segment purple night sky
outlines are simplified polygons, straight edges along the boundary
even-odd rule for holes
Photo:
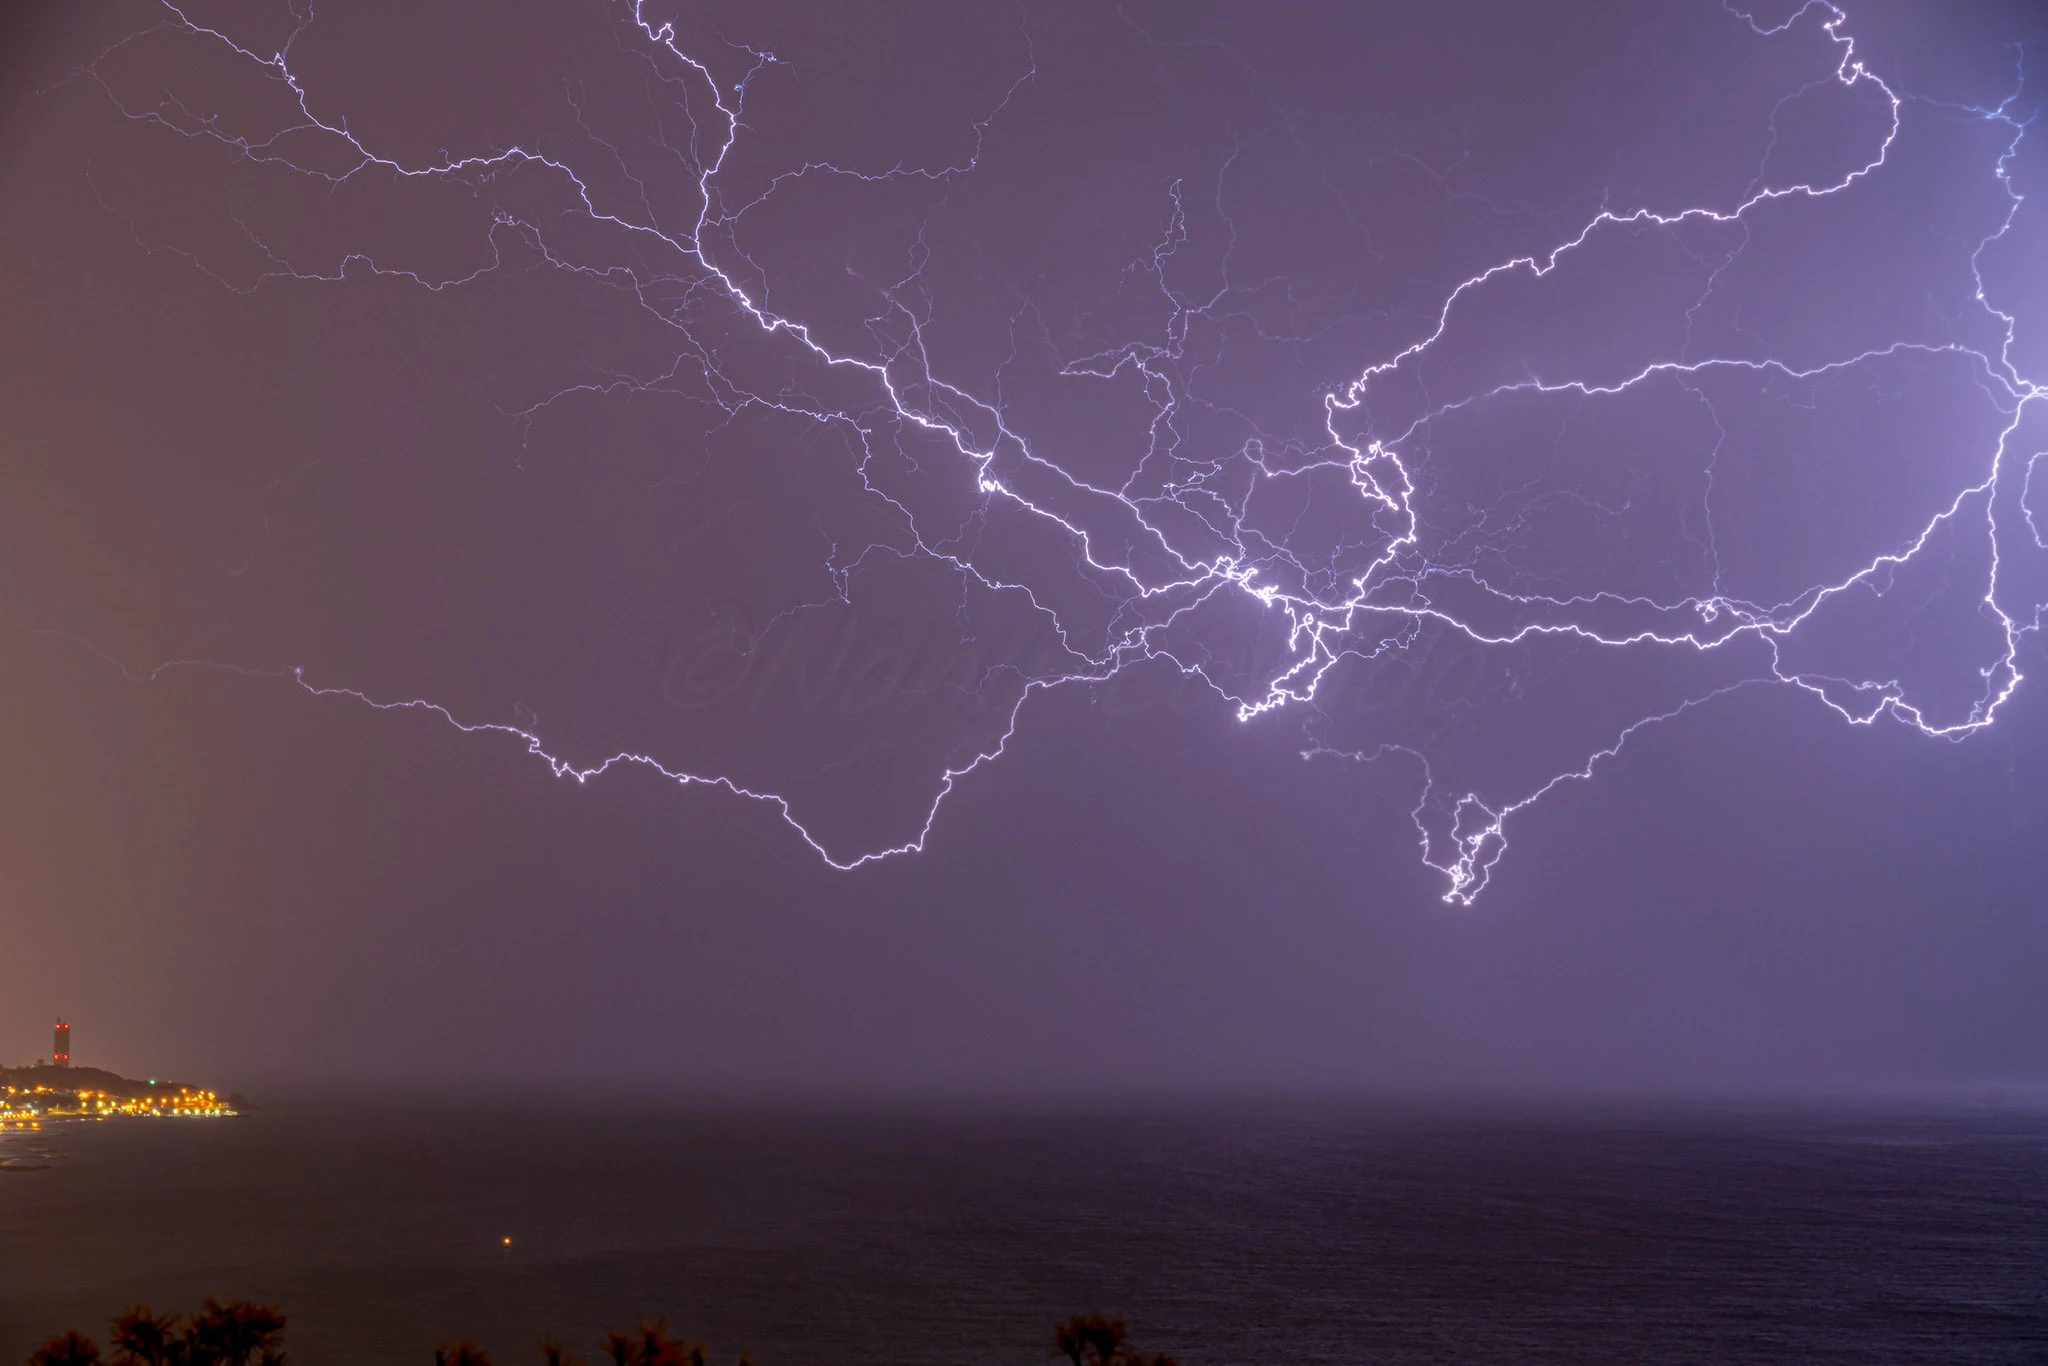
[[[712,1088],[989,1091],[1156,1086],[1982,1086],[2048,1077],[2046,674],[2048,515],[2030,481],[2048,438],[2048,156],[2034,131],[2048,19],[2032,4],[1639,0],[1622,3],[885,5],[130,1],[16,6],[0,24],[1,696],[6,697],[0,1063],[29,1058],[63,1012],[85,1063],[243,1078],[650,1075]]]

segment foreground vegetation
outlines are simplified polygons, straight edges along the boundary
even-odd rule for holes
[[[193,1317],[156,1316],[147,1305],[128,1310],[112,1322],[107,1357],[97,1342],[74,1330],[52,1339],[29,1356],[28,1366],[236,1366],[286,1366],[285,1317],[273,1307],[237,1302],[224,1304],[212,1299]],[[1129,1346],[1124,1322],[1096,1313],[1071,1318],[1056,1327],[1053,1346],[1054,1360],[1064,1359],[1073,1366],[1178,1366],[1173,1358],[1139,1353]],[[709,1347],[670,1336],[664,1323],[643,1323],[631,1332],[610,1332],[602,1343],[600,1361],[616,1366],[710,1366]],[[465,1343],[445,1344],[433,1352],[434,1366],[492,1366],[492,1360],[479,1345]],[[543,1366],[589,1366],[558,1343],[541,1344]],[[738,1366],[750,1366],[750,1358],[742,1351]]]

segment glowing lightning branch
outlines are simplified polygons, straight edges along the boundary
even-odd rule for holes
[[[2042,390],[2013,361],[2017,319],[1987,297],[1981,258],[2010,231],[2024,203],[2009,174],[2026,129],[2011,105],[1963,111],[2002,129],[2003,149],[1989,171],[2006,197],[2005,214],[1970,256],[1975,306],[2001,336],[1996,349],[1905,341],[1799,366],[1764,357],[1655,358],[1619,379],[1524,379],[1430,405],[1392,430],[1378,427],[1398,385],[1440,349],[1481,295],[1508,280],[1538,281],[1618,233],[1748,225],[1761,209],[1838,199],[1886,170],[1911,102],[1863,64],[1841,8],[1812,0],[1779,25],[1729,10],[1764,40],[1816,23],[1840,57],[1826,80],[1882,99],[1888,119],[1863,160],[1830,181],[1756,185],[1733,202],[1668,211],[1603,209],[1547,252],[1501,261],[1452,286],[1424,334],[1330,390],[1323,401],[1321,449],[1284,460],[1254,441],[1241,454],[1264,484],[1327,474],[1348,480],[1380,537],[1365,567],[1333,573],[1250,526],[1248,500],[1179,449],[1184,385],[1176,373],[1191,326],[1222,299],[1186,300],[1165,284],[1172,258],[1189,236],[1181,183],[1173,185],[1168,230],[1143,264],[1172,305],[1164,339],[1065,362],[1067,377],[1135,376],[1154,412],[1144,456],[1120,487],[1086,481],[1015,429],[1003,401],[948,381],[926,347],[924,316],[902,301],[914,279],[887,292],[891,341],[862,354],[830,348],[805,321],[772,309],[761,268],[734,245],[740,220],[796,181],[814,176],[951,183],[978,170],[989,130],[1038,74],[1027,28],[1020,74],[973,129],[973,148],[952,165],[862,171],[814,161],[775,176],[745,204],[728,203],[721,178],[745,134],[748,93],[778,57],[746,49],[746,74],[725,83],[639,0],[624,0],[629,35],[686,114],[691,136],[666,145],[692,186],[690,222],[667,222],[651,206],[646,182],[628,172],[638,203],[616,202],[570,161],[523,145],[408,164],[367,144],[300,79],[292,49],[315,21],[310,3],[275,52],[250,47],[165,0],[166,25],[213,44],[282,89],[295,113],[287,125],[261,135],[238,133],[171,100],[134,105],[93,67],[86,70],[129,119],[225,146],[248,162],[341,185],[366,174],[468,183],[516,167],[555,177],[585,221],[622,233],[676,264],[658,275],[624,264],[592,267],[555,248],[543,224],[499,208],[488,231],[492,263],[448,279],[353,254],[328,271],[305,271],[249,231],[268,268],[241,291],[275,280],[337,281],[356,273],[401,278],[433,291],[457,287],[500,268],[504,243],[521,241],[550,267],[628,290],[681,344],[667,376],[615,376],[562,390],[516,414],[522,422],[571,393],[647,390],[689,367],[730,414],[762,408],[846,431],[859,449],[861,486],[903,525],[904,545],[868,548],[827,566],[843,598],[848,577],[875,557],[927,557],[991,592],[1019,597],[1055,631],[1067,657],[1062,672],[1026,679],[997,741],[943,774],[916,836],[891,848],[836,854],[797,820],[786,797],[628,752],[582,765],[556,755],[530,726],[467,722],[430,700],[383,700],[288,672],[311,695],[349,698],[377,710],[429,712],[464,732],[508,735],[559,775],[584,782],[620,767],[643,767],[679,785],[707,784],[774,806],[821,858],[840,870],[922,848],[957,781],[1002,753],[1031,694],[1068,683],[1103,683],[1138,661],[1162,661],[1216,690],[1243,720],[1313,702],[1334,668],[1408,646],[1425,625],[1485,647],[1509,647],[1551,636],[1603,649],[1715,652],[1749,641],[1763,662],[1755,677],[1718,687],[1623,728],[1608,747],[1513,798],[1441,794],[1427,755],[1404,744],[1353,753],[1315,744],[1304,753],[1366,760],[1399,753],[1420,763],[1423,783],[1414,814],[1425,863],[1446,878],[1445,900],[1468,905],[1488,884],[1515,814],[1618,754],[1631,736],[1742,688],[1777,685],[1805,692],[1854,725],[1889,718],[1929,736],[1956,739],[1990,727],[2023,681],[2018,652],[2048,604],[2014,601],[2005,571],[2008,523],[2017,512],[2032,550],[2048,548],[2035,504],[2037,454],[2008,449]],[[1915,354],[1965,364],[2004,422],[1984,472],[1927,515],[1916,536],[1843,577],[1770,604],[1725,596],[1717,563],[1710,594],[1667,601],[1609,593],[1562,597],[1503,591],[1466,566],[1433,560],[1418,506],[1418,452],[1434,424],[1517,393],[1606,399],[1661,381],[1689,384],[1721,375],[1802,381]],[[1788,665],[1784,647],[1829,603],[1857,588],[1878,592],[1936,536],[1980,518],[1990,565],[1980,604],[2003,643],[1978,669],[1984,687],[1964,714],[1943,719],[1894,680],[1823,677]],[[911,509],[872,478],[876,434],[887,424],[922,431],[951,448],[985,505],[1001,501],[1055,529],[1072,545],[1077,567],[1121,604],[1108,632],[1084,639],[1032,586],[985,572],[958,535],[923,528]],[[673,300],[680,279],[697,309],[714,299],[763,334],[870,391],[867,409],[752,392],[723,373]],[[1175,625],[1227,594],[1286,624],[1287,656],[1249,690],[1168,639]],[[1491,627],[1432,598],[1431,587],[1469,589],[1518,626]],[[1197,551],[1162,513],[1169,508],[1213,532],[1224,551]],[[1653,623],[1619,631],[1594,624],[1594,615]]]

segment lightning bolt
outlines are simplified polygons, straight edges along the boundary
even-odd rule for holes
[[[502,737],[579,784],[628,767],[770,805],[829,866],[844,870],[925,848],[948,796],[1011,743],[1022,710],[1040,691],[1108,683],[1139,663],[1167,665],[1215,692],[1243,723],[1292,709],[1315,721],[1334,671],[1411,653],[1427,634],[1500,656],[1548,642],[1594,651],[1729,658],[1731,675],[1626,725],[1582,761],[1518,791],[1488,794],[1441,784],[1426,747],[1389,741],[1359,747],[1313,738],[1303,758],[1412,762],[1421,776],[1413,817],[1424,863],[1442,876],[1445,901],[1472,904],[1505,853],[1514,816],[1617,756],[1634,736],[1743,690],[1788,688],[1853,726],[1895,722],[1930,738],[1959,740],[1993,726],[2022,685],[2021,650],[2048,610],[2011,566],[2048,546],[2034,506],[2040,452],[2019,450],[2021,429],[2044,391],[2015,361],[2020,319],[1991,298],[1982,262],[2017,223],[2026,200],[2011,177],[2028,125],[2014,110],[2026,77],[1995,107],[1964,107],[1902,93],[1863,62],[1843,8],[1813,0],[1777,24],[1728,3],[1728,19],[1762,43],[1824,40],[1835,61],[1810,86],[1868,102],[1881,115],[1865,152],[1831,177],[1775,180],[1765,173],[1730,203],[1602,209],[1544,251],[1507,258],[1451,285],[1413,339],[1321,392],[1317,443],[1254,438],[1226,457],[1189,451],[1191,337],[1226,308],[1231,285],[1195,299],[1168,283],[1192,233],[1184,180],[1168,185],[1164,233],[1133,265],[1169,305],[1163,335],[1063,361],[1064,378],[1135,381],[1151,410],[1147,442],[1121,483],[1087,476],[1024,430],[1002,394],[953,377],[931,340],[918,269],[886,288],[865,350],[827,341],[824,328],[774,307],[768,274],[738,243],[742,220],[804,179],[956,186],[982,169],[990,133],[1040,78],[1030,24],[1017,27],[1017,73],[969,130],[966,153],[950,164],[865,169],[807,160],[738,201],[726,186],[749,131],[747,109],[782,58],[744,46],[698,51],[642,0],[618,0],[620,35],[672,101],[651,135],[668,157],[661,186],[576,111],[578,124],[613,164],[599,171],[538,146],[513,145],[411,160],[374,145],[304,77],[293,52],[316,21],[308,2],[278,45],[252,44],[166,0],[160,21],[79,70],[132,123],[220,147],[254,168],[339,188],[373,176],[395,186],[456,185],[478,195],[512,172],[537,174],[558,189],[555,210],[621,244],[609,261],[562,245],[558,220],[494,203],[480,266],[445,276],[359,251],[316,270],[244,224],[261,269],[237,277],[130,224],[144,250],[176,252],[237,293],[386,277],[438,294],[502,271],[515,250],[591,287],[620,289],[678,341],[671,364],[650,374],[607,374],[506,411],[521,429],[568,397],[656,391],[688,374],[728,416],[767,411],[846,435],[863,493],[898,531],[825,565],[839,602],[869,565],[913,559],[942,566],[983,593],[1018,600],[1059,640],[1058,666],[1023,677],[995,740],[943,770],[915,834],[887,848],[836,850],[799,820],[787,796],[629,751],[579,763],[550,747],[535,725],[468,721],[443,704],[314,681],[303,667],[271,670],[316,697],[430,716],[467,734]],[[1700,593],[1536,592],[1491,570],[1480,553],[1497,511],[1473,507],[1470,526],[1449,528],[1426,506],[1438,436],[1449,424],[1552,398],[1594,408],[1653,391],[1688,395],[1726,440],[1717,386],[1789,390],[1906,363],[1955,368],[1969,378],[1998,427],[1977,473],[1927,510],[1913,534],[1841,575],[1765,602],[1728,590],[1714,508],[1720,442],[1705,468],[1697,537],[1708,567]],[[1854,199],[1890,173],[1911,118],[1973,119],[1994,130],[1996,155],[1984,169],[2004,203],[1968,256],[1972,289],[1956,304],[1990,340],[1910,337],[1792,361],[1726,344],[1695,355],[1697,325],[1756,230]],[[1705,267],[1680,344],[1618,373],[1518,376],[1445,395],[1434,390],[1485,309],[1515,291],[1538,290],[1645,236],[1675,243]],[[1922,696],[1896,678],[1835,673],[1802,661],[1798,648],[1848,600],[1885,599],[1905,571],[1957,536],[1976,538],[1989,566],[1971,608],[1993,637],[1963,704]],[[1107,602],[1106,624],[1077,622],[1043,585],[989,569],[962,526],[930,525],[884,469],[900,431],[938,443],[985,517],[1000,506],[1057,535],[1082,578]],[[159,32],[203,44],[283,98],[276,125],[247,132],[170,96],[141,103],[106,71],[114,52]],[[1195,637],[1202,615],[1231,603],[1277,625],[1285,656],[1247,683]],[[736,378],[705,335],[710,316],[747,329],[821,378],[767,393]],[[1305,489],[1304,506],[1345,498],[1362,528],[1320,556],[1297,534],[1276,534],[1259,500],[1279,488]],[[653,205],[682,187],[690,210],[679,218]]]

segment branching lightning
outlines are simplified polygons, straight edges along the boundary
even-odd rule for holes
[[[515,168],[552,178],[569,213],[639,245],[660,269],[627,260],[595,264],[557,246],[546,220],[496,207],[484,265],[446,278],[362,252],[315,270],[244,228],[267,267],[253,278],[231,278],[134,227],[145,249],[176,251],[237,292],[386,276],[432,292],[462,288],[497,270],[514,239],[558,272],[627,291],[679,341],[668,371],[567,385],[512,414],[522,425],[570,395],[631,392],[689,370],[731,416],[761,408],[847,433],[865,494],[901,528],[901,540],[833,554],[825,570],[843,600],[848,579],[873,562],[910,557],[939,564],[988,593],[1017,597],[1045,620],[1065,651],[1062,668],[1024,680],[997,739],[942,772],[915,835],[887,848],[836,850],[799,820],[786,796],[628,751],[588,762],[566,758],[532,726],[466,720],[429,698],[385,698],[280,669],[310,695],[435,717],[465,733],[503,736],[578,783],[627,767],[769,804],[828,865],[843,870],[925,848],[946,800],[969,775],[1002,755],[1034,693],[1107,682],[1138,663],[1163,663],[1211,687],[1243,723],[1294,708],[1312,713],[1333,669],[1408,648],[1426,628],[1498,652],[1553,638],[1616,652],[1741,654],[1741,673],[1627,725],[1581,763],[1516,794],[1443,789],[1424,747],[1391,741],[1359,749],[1313,740],[1302,756],[1412,762],[1421,779],[1412,815],[1424,863],[1442,876],[1444,900],[1466,906],[1488,886],[1516,814],[1619,754],[1632,737],[1743,689],[1795,689],[1851,725],[1896,722],[1928,737],[1957,740],[1993,726],[2022,685],[2021,649],[2048,609],[2008,572],[2015,553],[2047,550],[2035,476],[2044,453],[2017,450],[2024,418],[2045,392],[2014,360],[2020,319],[1990,296],[1982,260],[2012,229],[2026,203],[2010,174],[2028,128],[2009,98],[1994,107],[1940,111],[1995,127],[2001,151],[1983,171],[2004,195],[2004,211],[1971,253],[1972,308],[1998,344],[1908,339],[1796,364],[1764,354],[1692,354],[1691,314],[1683,351],[1649,356],[1630,374],[1527,377],[1437,398],[1420,376],[1486,295],[1543,279],[1628,234],[1748,229],[1762,215],[1806,212],[1885,176],[1916,102],[1864,64],[1844,9],[1812,0],[1775,25],[1729,5],[1730,19],[1767,44],[1819,29],[1839,61],[1818,79],[1881,102],[1887,120],[1860,160],[1831,179],[1759,181],[1731,203],[1604,209],[1545,252],[1502,260],[1448,288],[1435,315],[1406,346],[1330,383],[1322,399],[1320,450],[1285,454],[1254,441],[1234,457],[1253,474],[1243,486],[1221,477],[1225,463],[1179,449],[1188,334],[1223,298],[1189,299],[1168,285],[1170,261],[1190,236],[1182,182],[1166,187],[1166,231],[1137,265],[1171,304],[1165,336],[1064,362],[1067,378],[1135,378],[1153,411],[1149,445],[1121,485],[1088,479],[1021,427],[999,391],[976,393],[929,344],[913,276],[882,292],[891,313],[865,352],[826,344],[813,324],[772,307],[762,268],[735,245],[740,220],[805,177],[957,182],[981,170],[989,135],[1039,76],[1028,22],[1018,28],[1018,74],[971,129],[971,151],[951,165],[860,170],[813,160],[777,175],[745,203],[732,203],[723,177],[748,134],[747,105],[777,55],[743,48],[736,80],[648,12],[647,0],[620,0],[621,31],[672,96],[691,133],[668,147],[695,211],[680,224],[655,211],[645,178],[612,149],[633,196],[602,193],[598,171],[538,147],[512,146],[410,161],[370,144],[302,73],[292,53],[316,20],[308,0],[283,44],[266,51],[163,0],[163,27],[207,44],[284,93],[293,116],[276,128],[240,132],[169,97],[143,104],[94,65],[82,71],[130,121],[217,145],[267,172],[343,185],[363,176],[469,184]],[[1592,405],[1657,385],[1681,390],[1713,410],[1697,385],[1725,380],[1801,383],[1908,358],[1964,367],[2000,424],[1978,474],[1928,510],[1911,540],[1880,548],[1854,572],[1776,601],[1750,601],[1723,590],[1708,464],[1701,533],[1713,571],[1706,592],[1662,599],[1624,592],[1542,594],[1499,585],[1446,545],[1419,508],[1422,454],[1440,424],[1516,398],[1568,396]],[[1998,642],[1974,667],[1982,688],[1962,706],[1918,696],[1896,679],[1820,673],[1787,653],[1831,605],[1857,591],[1879,596],[1941,536],[1981,537],[1989,561],[1977,607]],[[1055,530],[1073,552],[1070,565],[1115,602],[1109,629],[1091,632],[1064,620],[1041,586],[986,569],[957,528],[930,526],[871,469],[885,428],[912,429],[942,443],[984,506],[1002,504]],[[1321,563],[1254,524],[1251,489],[1321,475],[1342,481],[1377,537],[1363,563]],[[860,405],[753,390],[730,374],[675,301],[679,287],[695,310],[713,306],[866,394]],[[1175,636],[1192,612],[1230,597],[1284,626],[1286,658],[1249,688]]]

